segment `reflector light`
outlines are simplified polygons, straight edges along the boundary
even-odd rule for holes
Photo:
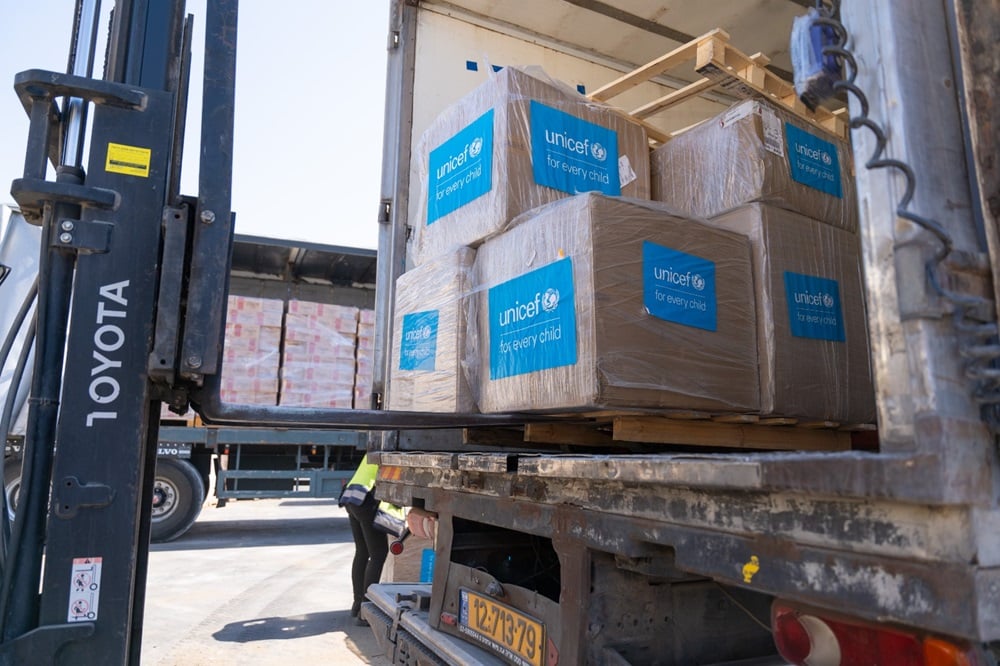
[[[848,618],[829,616],[777,602],[772,606],[772,625],[776,647],[783,658],[798,666],[980,666],[983,662],[977,656],[979,652],[972,648],[951,643],[942,639],[926,637],[877,624],[870,624]]]

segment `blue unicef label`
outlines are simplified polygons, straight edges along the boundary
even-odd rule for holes
[[[531,146],[534,178],[536,183],[572,194],[595,191],[614,196],[622,194],[618,168],[618,147],[617,132],[536,102],[532,101],[530,107]]]
[[[488,293],[490,345],[490,379],[494,380],[550,368],[575,364],[577,360],[576,325],[572,263],[570,258],[565,258],[491,288]]]
[[[664,320],[711,331],[717,330],[717,305],[715,263],[705,259],[650,242],[646,240],[643,244],[643,289],[644,305],[648,313]]]
[[[403,318],[400,350],[399,357],[399,369],[414,371],[433,371],[435,367],[436,348],[438,329],[439,314],[437,310],[433,310],[406,314]]]
[[[793,336],[834,341],[846,341],[838,282],[834,280],[785,271],[784,279],[791,332]]]
[[[428,225],[490,191],[492,187],[494,113],[491,109],[431,152],[429,160],[429,178],[427,223]]]
[[[842,197],[841,175],[837,149],[835,145],[786,122],[785,129],[788,146],[788,156],[791,175],[794,180],[800,183],[837,197]]]

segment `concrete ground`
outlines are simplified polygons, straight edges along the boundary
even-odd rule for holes
[[[346,514],[331,500],[287,499],[230,502],[222,508],[207,505],[192,529],[177,540],[151,548],[143,637],[142,662],[143,666],[316,665],[388,664],[368,627],[357,626],[349,614],[351,599],[350,567],[354,549]]]

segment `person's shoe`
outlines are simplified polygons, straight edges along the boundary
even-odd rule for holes
[[[359,616],[356,619],[356,624],[359,626],[365,627],[369,626],[369,622],[364,618]]]

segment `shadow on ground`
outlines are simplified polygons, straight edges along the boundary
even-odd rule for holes
[[[215,640],[225,642],[247,643],[257,641],[293,639],[319,635],[333,631],[370,631],[369,627],[356,625],[355,618],[350,617],[349,610],[339,610],[305,614],[297,616],[261,618],[230,623],[212,635]]]
[[[234,520],[224,521],[200,520],[193,525],[189,531],[177,539],[166,543],[152,544],[151,551],[156,552],[234,548],[280,545],[311,545],[348,542],[352,540],[347,516],[292,519],[275,518],[266,520]]]

